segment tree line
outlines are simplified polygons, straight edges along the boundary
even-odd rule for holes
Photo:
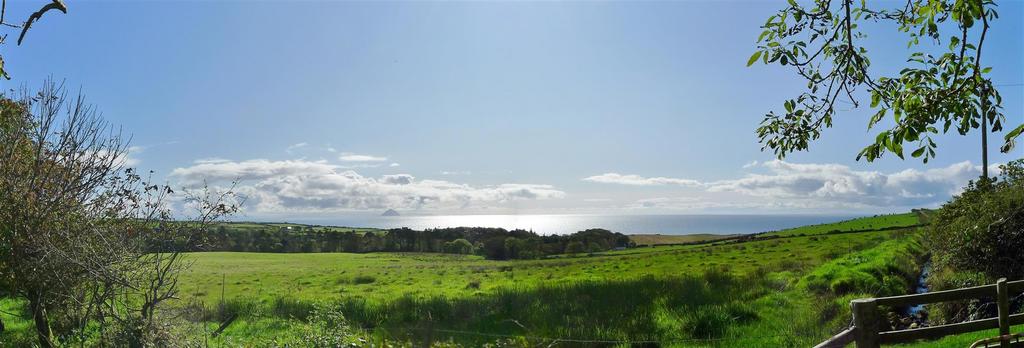
[[[629,237],[623,234],[602,229],[589,229],[566,235],[540,235],[534,232],[520,229],[508,230],[502,228],[464,227],[415,230],[408,228],[398,228],[375,232],[335,231],[318,230],[312,226],[290,227],[266,226],[262,228],[235,228],[227,223],[206,231],[205,244],[191,247],[192,251],[276,252],[284,253],[348,252],[355,253],[380,252],[424,252],[480,255],[492,260],[533,259],[553,255],[597,252],[635,246]]]

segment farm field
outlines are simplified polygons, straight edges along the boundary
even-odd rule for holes
[[[725,238],[736,237],[740,235],[736,234],[728,234],[724,235],[718,234],[698,234],[676,235],[650,234],[633,234],[629,236],[630,240],[637,244],[638,246],[653,245],[679,244],[718,240]]]
[[[907,212],[909,213],[881,215],[853,219],[834,223],[803,226],[784,230],[765,233],[764,235],[793,236],[802,234],[808,235],[856,231],[861,231],[913,226],[921,223],[919,218],[921,214],[914,212]]]
[[[214,309],[221,299],[251,314],[226,329],[221,339],[225,342],[258,342],[277,338],[303,324],[287,317],[308,311],[314,302],[338,302],[349,309],[346,316],[369,337],[419,337],[415,329],[428,324],[414,317],[412,308],[433,308],[430,315],[447,318],[430,323],[450,333],[436,336],[471,345],[495,339],[451,332],[473,332],[495,335],[646,340],[673,342],[678,346],[702,345],[726,337],[753,336],[748,343],[808,344],[830,335],[831,326],[845,324],[848,294],[829,300],[832,316],[822,326],[817,299],[802,282],[805,275],[832,260],[854,252],[878,247],[887,241],[911,238],[908,231],[889,230],[822,235],[832,230],[858,230],[870,225],[884,228],[916,224],[916,215],[904,214],[895,219],[888,216],[792,231],[778,238],[740,243],[718,243],[678,246],[639,247],[625,250],[538,260],[493,261],[474,256],[416,253],[384,253],[350,254],[193,253],[188,256],[195,265],[182,277],[182,295],[185,302],[197,302]],[[495,309],[509,318],[497,319],[467,308],[492,308],[502,303],[522,304],[523,310]],[[587,305],[600,307],[584,317],[565,316],[564,312]],[[558,320],[582,322],[599,330],[576,331]],[[532,330],[510,325],[502,320],[532,321],[522,317],[533,316]],[[568,308],[545,315],[544,306],[558,308],[551,303],[567,303]],[[591,295],[608,292],[588,302],[565,294]],[[688,303],[669,303],[675,295],[689,298]],[[615,322],[592,321],[601,317],[620,318]],[[713,319],[747,316],[739,322]],[[632,313],[616,313],[614,308],[632,308]],[[630,326],[622,324],[621,317],[632,317]],[[697,311],[696,317],[683,314],[687,309]],[[709,337],[713,340],[689,341],[698,337]],[[710,327],[699,327],[701,322],[712,323]],[[636,320],[649,316],[651,321]]]
[[[513,341],[514,346],[553,343],[553,339],[629,342],[658,342],[668,346],[809,346],[831,335],[849,321],[848,300],[874,294],[841,285],[862,280],[878,270],[905,270],[894,276],[909,282],[916,273],[915,253],[920,253],[913,229],[886,229],[895,226],[916,225],[916,215],[904,214],[847,221],[780,232],[780,237],[744,242],[717,242],[693,245],[638,247],[625,250],[534,260],[494,261],[475,256],[428,253],[250,253],[212,252],[187,254],[192,266],[180,279],[180,300],[174,305],[192,312],[194,332],[213,332],[228,315],[238,318],[210,343],[216,346],[261,346],[302,342],[310,329],[310,316],[321,308],[336,308],[343,314],[355,342],[401,342],[423,346],[419,339],[470,346]],[[829,234],[833,230],[860,230],[872,225],[883,230]],[[28,331],[29,324],[5,317],[12,327]]]
[[[850,251],[876,244],[888,238],[888,234],[867,232],[830,236],[789,238],[728,245],[669,246],[600,253],[593,256],[563,257],[552,260],[523,260],[503,261],[485,260],[479,257],[430,253],[309,253],[305,254],[213,252],[188,254],[188,259],[195,264],[181,278],[183,296],[211,303],[218,300],[223,279],[225,298],[247,296],[268,299],[286,295],[298,299],[327,299],[353,297],[374,301],[406,296],[465,296],[483,293],[506,286],[527,286],[565,282],[627,279],[642,276],[675,276],[699,273],[708,268],[727,267],[732,273],[745,273],[760,268],[779,266],[797,268],[813,266]],[[469,283],[480,283],[470,288]]]

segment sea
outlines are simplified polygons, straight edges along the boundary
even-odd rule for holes
[[[458,227],[490,227],[531,230],[539,234],[568,234],[591,228],[600,228],[627,234],[658,234],[675,235],[698,234],[742,234],[772,231],[807,225],[836,222],[858,217],[863,215],[581,215],[537,214],[539,215],[433,215],[411,216],[369,216],[363,215],[341,216],[311,221],[292,221],[297,222],[327,225],[356,227],[395,228],[406,227],[418,230],[433,228]]]

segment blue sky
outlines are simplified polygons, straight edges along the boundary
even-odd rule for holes
[[[942,136],[937,160],[926,165],[889,156],[873,163],[855,162],[855,155],[875,134],[866,130],[867,110],[845,110],[809,152],[793,154],[781,163],[762,151],[753,132],[763,114],[800,92],[802,84],[790,71],[776,66],[745,67],[764,19],[785,2],[145,2],[75,2],[67,15],[48,14],[30,30],[23,46],[5,45],[4,59],[13,79],[3,83],[5,90],[23,84],[36,86],[49,75],[79,87],[107,118],[133,134],[132,163],[180,186],[242,177],[241,190],[252,196],[245,213],[252,218],[374,213],[390,207],[415,214],[510,213],[786,213],[880,212],[939,204],[978,171],[979,137]],[[1024,122],[1024,1],[1003,2],[984,54],[1002,91],[1009,124]],[[879,71],[893,70],[907,56],[903,38],[878,29],[872,58]],[[25,16],[41,4],[25,1],[9,4],[8,16]],[[993,144],[993,164],[1021,157],[1021,150],[1000,155]]]

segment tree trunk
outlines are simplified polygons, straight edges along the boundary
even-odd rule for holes
[[[987,101],[988,93],[987,88],[983,88],[982,92],[981,107],[982,118],[981,127],[982,161],[982,177],[988,180],[988,160],[987,137],[987,130],[988,100]]]
[[[987,138],[987,119],[983,116],[981,130],[982,128],[982,176],[987,179],[989,178],[988,173],[988,161]]]
[[[33,293],[29,296],[29,304],[38,336],[39,342],[41,348],[51,348],[54,346],[51,338],[52,334],[45,307],[43,305],[40,301],[39,296]]]

